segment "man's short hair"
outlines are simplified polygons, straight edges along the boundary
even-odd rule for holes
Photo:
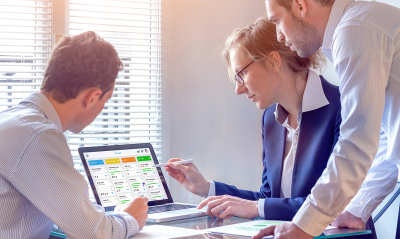
[[[123,69],[123,65],[114,47],[108,42],[103,39],[93,31],[88,31],[72,37],[64,37],[57,45],[52,52],[45,73],[41,88],[42,92],[52,93],[52,98],[60,103],[64,103],[77,97],[81,91],[85,90],[92,87],[98,87],[102,92],[101,98],[107,92],[113,88],[115,80],[119,71]]]
[[[278,4],[286,9],[286,10],[291,12],[292,10],[292,6],[293,0],[276,0]],[[317,3],[318,3],[322,6],[332,6],[334,4],[335,0],[312,0]]]

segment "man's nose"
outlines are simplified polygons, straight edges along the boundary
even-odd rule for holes
[[[285,41],[285,37],[284,35],[278,26],[277,25],[276,30],[277,38],[278,42],[283,42]]]

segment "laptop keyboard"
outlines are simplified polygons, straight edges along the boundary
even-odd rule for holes
[[[150,214],[162,212],[178,210],[183,209],[192,208],[196,208],[196,206],[189,205],[175,204],[166,204],[168,205],[163,205],[153,206],[149,207],[147,213]]]

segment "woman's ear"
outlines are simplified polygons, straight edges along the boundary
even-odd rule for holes
[[[274,52],[269,53],[268,57],[265,59],[265,63],[267,66],[267,67],[272,69],[272,71],[277,72],[279,72],[279,68],[281,67],[281,58],[279,54],[279,53],[274,51]]]

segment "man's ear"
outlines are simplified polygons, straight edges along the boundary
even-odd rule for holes
[[[298,13],[300,15],[304,18],[305,18],[308,10],[308,6],[307,5],[306,0],[293,0],[293,2],[292,9],[294,13]]]
[[[82,95],[81,100],[82,106],[86,108],[90,107],[93,103],[97,102],[102,94],[102,92],[99,88],[93,87],[83,91],[80,95]]]
[[[279,72],[279,69],[282,63],[281,58],[278,52],[274,51],[271,51],[268,56],[265,60],[265,64],[271,68],[274,72]]]

